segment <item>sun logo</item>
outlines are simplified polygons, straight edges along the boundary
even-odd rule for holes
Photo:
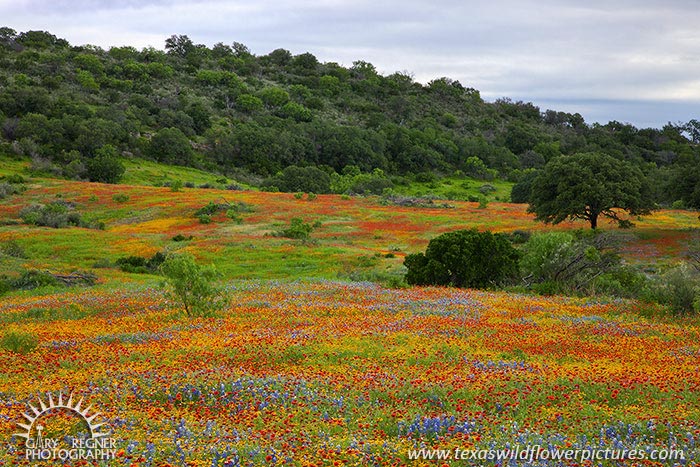
[[[115,440],[108,437],[110,433],[100,430],[106,423],[96,421],[101,412],[92,412],[92,406],[82,407],[84,401],[82,397],[75,403],[72,392],[67,399],[60,392],[57,399],[49,393],[47,402],[41,396],[37,397],[38,405],[28,404],[29,411],[22,414],[27,423],[16,423],[25,432],[15,433],[17,437],[24,438],[25,452],[26,458],[30,460],[49,460],[53,459],[70,460],[83,459],[87,460],[102,459],[114,459],[114,452]],[[50,418],[52,414],[60,411],[71,412],[75,414],[87,424],[91,436],[86,439],[73,438],[68,446],[62,445],[60,438],[50,438],[43,433],[46,427],[41,424],[40,420],[44,417]],[[33,432],[37,433],[35,437],[31,436]]]
[[[33,414],[23,413],[23,417],[28,421],[28,424],[20,423],[16,424],[27,431],[24,433],[16,433],[17,436],[30,440],[32,429],[36,421],[49,412],[53,410],[59,409],[71,411],[79,415],[87,424],[90,430],[92,439],[107,436],[109,433],[97,431],[100,427],[105,425],[105,423],[96,423],[95,419],[100,415],[100,411],[90,415],[91,406],[81,410],[84,399],[80,398],[77,403],[73,404],[73,394],[71,393],[67,401],[65,401],[62,393],[58,393],[58,398],[55,402],[51,393],[48,394],[48,405],[41,397],[37,397],[39,409],[30,403],[28,406]],[[41,430],[37,427],[39,434]]]

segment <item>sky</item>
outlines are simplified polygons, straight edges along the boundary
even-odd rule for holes
[[[422,84],[445,75],[479,91],[484,99],[491,101],[501,97],[533,102],[541,108],[581,113],[588,123],[615,120],[641,127],[660,127],[665,124],[700,119],[700,0],[434,0],[430,1],[324,0],[0,0],[0,24],[19,31],[46,30],[76,45],[155,47],[163,49],[165,39],[173,34],[186,34],[197,44],[244,42],[258,56],[283,47],[295,54],[311,52],[321,61],[330,61],[349,66],[357,59],[372,62],[381,73],[408,72]]]

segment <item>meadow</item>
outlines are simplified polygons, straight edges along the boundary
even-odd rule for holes
[[[0,273],[15,274],[24,267],[64,273],[79,269],[93,272],[100,278],[93,288],[43,288],[0,296],[1,330],[31,334],[38,338],[37,348],[23,355],[0,347],[0,465],[26,465],[15,424],[37,394],[76,392],[98,408],[117,442],[117,459],[105,465],[179,466],[350,465],[439,465],[432,461],[408,460],[408,450],[427,447],[488,449],[530,445],[576,448],[683,449],[688,459],[679,465],[700,465],[700,324],[696,318],[671,318],[648,312],[648,305],[620,299],[547,297],[445,288],[389,288],[372,281],[401,278],[403,255],[424,249],[430,238],[447,231],[472,227],[502,232],[551,229],[534,221],[523,204],[440,201],[429,207],[396,206],[377,197],[299,196],[295,194],[144,186],[135,165],[130,185],[107,185],[41,178],[30,179],[26,192],[0,200],[0,242],[14,241],[26,252],[26,258],[3,256]],[[188,318],[163,293],[158,275],[125,273],[113,265],[119,257],[185,250],[222,272],[231,303],[213,318]],[[667,209],[636,221],[636,228],[625,231],[624,259],[656,267],[679,258],[698,225],[697,213]],[[72,203],[85,219],[104,222],[104,230],[74,227],[59,229],[26,225],[17,219],[23,206],[58,200]],[[274,236],[296,217],[316,226],[306,241]],[[221,210],[204,224],[194,213],[209,202],[247,207],[232,218]],[[555,229],[586,228],[583,223],[566,223]],[[448,465],[484,465],[476,461],[444,462]],[[671,463],[628,462],[623,465],[675,465]],[[532,465],[582,465],[541,461]]]

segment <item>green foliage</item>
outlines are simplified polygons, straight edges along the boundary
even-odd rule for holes
[[[27,270],[22,272],[20,276],[10,283],[13,289],[22,290],[29,290],[42,287],[53,286],[57,286],[61,285],[56,277],[45,271],[33,270]]]
[[[118,258],[115,263],[122,271],[130,273],[143,274],[154,274],[158,272],[159,268],[166,258],[164,254],[160,252],[156,252],[152,257],[148,258],[137,256],[131,256]]]
[[[105,145],[97,151],[96,156],[88,161],[86,165],[86,171],[89,181],[107,183],[118,183],[125,172],[125,166],[119,161],[116,147],[109,145]]]
[[[512,188],[510,197],[512,203],[529,203],[532,190],[533,183],[539,174],[537,171],[531,170],[523,173],[519,180]]]
[[[302,192],[329,193],[331,186],[331,177],[327,172],[315,167],[298,167],[293,165],[286,168],[280,173],[275,176],[268,179],[263,183],[263,186],[274,186],[283,192]]]
[[[28,257],[23,249],[19,243],[15,240],[8,240],[1,243],[0,246],[0,252],[7,256],[16,258],[25,259]]]
[[[183,187],[183,182],[180,180],[175,180],[177,181],[174,181],[170,184],[170,188],[172,192],[180,192]]]
[[[276,87],[267,87],[262,90],[259,94],[260,99],[262,100],[265,105],[273,107],[280,107],[284,105],[289,102],[290,98],[289,94],[284,90],[280,88]]]
[[[523,246],[520,267],[524,283],[530,285],[536,290],[560,293],[566,292],[583,293],[592,293],[595,289],[595,280],[601,275],[609,273],[619,267],[620,259],[616,253],[617,241],[611,234],[601,234],[579,238],[568,232],[535,233]]]
[[[342,170],[342,175],[332,174],[331,179],[331,191],[335,193],[348,194],[371,195],[379,195],[384,194],[385,190],[393,188],[394,184],[385,174],[383,170],[379,169],[375,169],[370,173],[362,173],[357,166],[347,166]]]
[[[147,151],[148,155],[158,161],[178,165],[188,165],[193,162],[194,152],[187,136],[178,128],[164,128],[159,131],[152,137],[148,146]]]
[[[112,200],[118,203],[124,203],[130,200],[130,196],[124,193],[117,193],[112,196]]]
[[[307,108],[302,105],[295,102],[288,102],[281,108],[281,115],[287,118],[290,118],[298,122],[310,122],[313,118],[313,114],[311,110]]]
[[[0,182],[0,200],[12,195],[14,195],[22,192],[24,189],[22,185],[18,185],[7,182]]]
[[[175,242],[179,242],[188,241],[193,239],[193,237],[192,235],[186,236],[182,234],[176,234],[178,235],[173,236],[171,240]]]
[[[535,213],[538,220],[556,224],[568,219],[582,219],[588,221],[592,229],[596,229],[599,216],[603,216],[620,221],[619,210],[625,211],[632,215],[642,215],[650,212],[652,205],[651,194],[647,179],[639,168],[628,163],[601,153],[583,153],[552,159],[532,183],[529,211]]]
[[[19,331],[10,330],[5,332],[0,340],[0,347],[7,351],[24,355],[29,353],[38,347],[39,343],[38,337],[32,333]]]
[[[79,213],[77,212],[72,204],[62,201],[56,201],[44,205],[39,204],[28,206],[22,209],[19,214],[23,221],[27,224],[57,228],[63,228],[71,226],[99,228],[98,224],[90,224],[84,221]]]
[[[690,314],[700,312],[700,277],[698,277],[698,272],[687,264],[683,263],[668,271],[658,278],[651,291],[651,298],[658,302],[669,306],[673,313],[679,315]]]
[[[405,277],[408,284],[415,285],[446,285],[461,287],[483,288],[493,286],[517,274],[519,254],[512,246],[505,235],[473,230],[462,230],[441,235],[430,241],[425,253],[412,254],[407,256],[404,263],[408,270]]]
[[[169,255],[161,265],[160,270],[165,279],[164,287],[171,298],[179,304],[189,317],[209,317],[213,316],[227,305],[228,299],[223,290],[215,285],[214,281],[220,277],[218,273],[212,266],[204,267],[197,264],[193,256],[186,254]]]
[[[278,237],[282,237],[303,240],[309,240],[310,235],[314,228],[314,226],[310,224],[305,222],[300,218],[292,218],[289,226],[281,230],[275,232],[273,235]]]

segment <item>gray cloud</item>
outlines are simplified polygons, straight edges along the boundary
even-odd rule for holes
[[[296,53],[310,51],[325,61],[335,61],[348,65],[359,58],[373,62],[381,72],[410,71],[421,82],[447,75],[480,90],[488,100],[503,96],[533,101],[544,108],[581,112],[588,121],[622,120],[645,126],[660,126],[666,122],[699,118],[700,98],[700,14],[696,0],[575,0],[408,1],[371,2],[367,0],[289,0],[285,1],[163,0],[136,1],[80,0],[72,1],[0,0],[0,15],[4,23],[18,30],[44,29],[79,44],[153,46],[162,47],[166,37],[174,33],[189,35],[194,40],[205,44],[243,42],[260,55],[282,46]]]

